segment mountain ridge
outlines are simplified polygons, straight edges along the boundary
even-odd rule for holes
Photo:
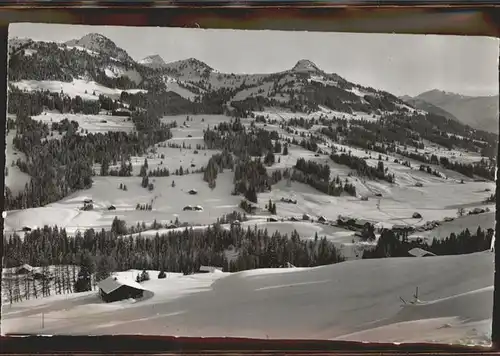
[[[436,111],[435,108],[439,108],[445,117],[454,117],[460,122],[476,129],[484,130],[489,132],[498,133],[498,123],[499,95],[483,96],[470,96],[434,89],[422,93],[414,97],[405,97],[406,101],[422,108],[426,107],[430,110]]]
[[[127,51],[116,45],[112,40],[105,36],[98,33],[90,33],[85,35],[78,39],[75,39],[64,42],[65,46],[79,46],[91,51],[98,52],[109,56],[117,59],[121,61],[134,61],[127,52]]]
[[[71,76],[73,80],[88,76],[89,67],[88,60],[98,53],[100,57],[93,65],[101,66],[92,69],[91,79],[103,85],[124,89],[132,89],[170,91],[190,101],[200,101],[204,97],[217,97],[224,102],[223,108],[239,111],[241,115],[253,111],[262,111],[266,108],[272,108],[306,113],[316,111],[326,110],[349,114],[363,113],[371,118],[379,118],[388,113],[398,113],[403,116],[416,110],[421,113],[430,112],[454,120],[454,115],[445,109],[432,108],[430,102],[423,105],[406,97],[402,99],[386,91],[363,86],[349,81],[334,73],[327,73],[310,60],[304,58],[298,59],[294,66],[276,73],[262,74],[245,74],[221,73],[206,63],[195,58],[190,58],[166,63],[159,54],[151,54],[137,61],[131,58],[125,50],[119,47],[107,37],[96,33],[90,33],[82,37],[65,42],[62,47],[56,44],[58,50],[65,50],[64,46],[69,47],[80,46],[80,52],[72,52],[72,56],[82,56],[76,62],[86,62],[85,71],[74,67],[63,70],[61,80],[68,81]],[[40,80],[48,80],[22,73],[18,73],[17,78]],[[128,77],[127,83],[123,83],[122,77]],[[36,54],[31,60],[38,61]],[[86,49],[89,53],[82,52],[81,48]],[[48,47],[55,45],[45,42]],[[44,42],[36,42],[41,47]],[[33,45],[28,40],[28,47]]]

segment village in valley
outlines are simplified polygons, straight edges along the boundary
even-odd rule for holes
[[[195,58],[165,62],[161,56],[143,52],[143,58],[133,58],[126,47],[89,27],[87,34],[58,43],[10,36],[6,130],[4,245],[2,289],[2,329],[5,334],[136,334],[323,339],[380,342],[430,342],[486,345],[490,343],[496,203],[496,161],[499,129],[491,130],[489,114],[476,109],[475,123],[461,116],[465,100],[470,106],[478,98],[434,90],[414,97],[397,96],[381,89],[362,85],[327,70],[311,60],[297,58],[295,64],[267,74],[226,74]],[[484,118],[485,128],[478,126],[478,117]]]

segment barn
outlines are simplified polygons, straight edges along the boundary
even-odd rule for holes
[[[206,266],[202,266],[204,265],[200,266],[199,273],[213,273],[222,272],[223,268],[222,267]]]
[[[24,264],[18,268],[16,272],[18,273],[16,274],[28,274],[33,272],[34,270],[35,269],[31,266],[27,264]]]
[[[423,257],[436,256],[434,253],[424,250],[420,248],[414,248],[409,251],[408,250],[408,254],[411,256],[418,257]]]
[[[99,292],[102,300],[108,303],[131,298],[135,299],[140,298],[143,296],[145,289],[138,283],[130,279],[123,278],[119,278],[115,276],[111,276],[99,282]]]

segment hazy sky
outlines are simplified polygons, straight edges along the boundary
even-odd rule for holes
[[[455,36],[371,34],[269,31],[211,30],[176,28],[158,28],[33,24],[15,24],[10,26],[9,37],[26,37],[37,40],[61,42],[80,37],[90,32],[96,32],[108,37],[137,60],[152,54],[158,54],[167,62],[194,57],[222,72],[231,73],[269,73],[290,69],[299,59],[309,59],[326,72],[334,72],[355,83],[388,91],[396,95],[416,95],[427,90],[438,89],[468,95],[498,95],[498,72],[499,40],[494,38]]]

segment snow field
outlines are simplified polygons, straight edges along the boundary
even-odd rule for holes
[[[46,207],[7,212],[7,216],[5,221],[6,231],[20,230],[24,226],[37,226],[41,227],[45,225],[65,227],[70,234],[90,228],[109,229],[115,216],[126,221],[129,226],[143,221],[149,224],[156,220],[164,223],[174,221],[178,217],[181,222],[188,222],[192,224],[211,224],[218,218],[237,209],[241,198],[230,195],[232,187],[232,172],[226,172],[219,175],[216,188],[212,191],[203,180],[201,174],[192,174],[184,176],[156,177],[151,179],[155,187],[153,191],[140,187],[141,177],[94,177],[94,183],[91,189],[76,192],[58,202],[50,204]],[[93,199],[94,211],[79,211],[85,199]],[[137,204],[153,204],[153,211],[141,211],[135,209]],[[186,205],[202,205],[204,211],[182,211]],[[189,190],[194,188],[198,191],[198,195],[189,195]],[[119,183],[125,184],[128,190],[124,191],[119,189]],[[117,209],[111,211],[107,210],[110,205],[114,205]],[[175,181],[175,187],[170,186]]]
[[[59,122],[65,119],[72,121],[78,122],[79,126],[79,133],[83,135],[88,131],[90,133],[105,133],[110,131],[121,132],[133,132],[135,129],[133,122],[128,117],[122,116],[102,115],[104,114],[96,115],[70,114],[64,114],[52,112],[44,112],[41,114],[36,116],[32,116],[32,119],[48,124],[50,129],[52,122]],[[83,128],[85,132],[81,132]]]
[[[398,258],[354,261],[312,268],[270,269],[255,270],[229,274],[223,273],[185,276],[170,274],[163,280],[156,280],[156,272],[150,271],[151,280],[142,284],[155,295],[135,301],[123,301],[107,304],[100,302],[94,292],[64,298],[59,296],[15,304],[4,312],[3,328],[5,333],[131,334],[146,334],[188,336],[220,336],[237,337],[329,339],[389,342],[461,342],[488,343],[492,298],[491,276],[493,272],[493,253],[485,252],[459,256],[443,256],[427,258],[424,265],[419,258]],[[420,298],[425,304],[402,307],[399,296],[409,300],[418,285]],[[42,310],[46,314],[44,330],[40,322]],[[131,278],[139,271],[127,271]]]
[[[85,100],[97,100],[101,94],[109,97],[113,99],[119,99],[123,90],[106,87],[93,81],[89,81],[82,79],[75,79],[71,82],[51,81],[23,80],[9,83],[21,90],[32,91],[38,90],[61,93],[61,91],[65,94],[73,98],[79,96]],[[137,89],[132,89],[125,92],[135,93],[141,91],[145,92],[145,90]]]

